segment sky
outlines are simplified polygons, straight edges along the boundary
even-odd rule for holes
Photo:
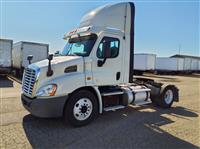
[[[0,18],[1,25],[0,32],[1,38],[11,39],[15,42],[22,41],[27,41],[44,43],[48,43],[50,46],[50,52],[52,53],[63,48],[66,42],[63,38],[63,35],[67,32],[79,26],[79,21],[84,14],[97,7],[110,3],[117,2],[108,0],[100,1],[101,0],[95,1],[84,1],[50,0],[46,1],[44,0],[40,1],[32,0],[0,0]],[[170,56],[179,53],[180,48],[180,54],[185,54],[199,56],[200,52],[199,44],[200,40],[199,37],[200,33],[199,29],[200,11],[199,13],[200,1],[157,1],[135,1],[136,12],[135,17],[135,53],[153,53],[158,55],[156,56]]]

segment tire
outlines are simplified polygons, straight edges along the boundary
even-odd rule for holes
[[[20,76],[20,72],[17,68],[15,71],[15,76],[18,77]]]
[[[98,104],[96,96],[91,92],[86,90],[81,90],[72,94],[67,103],[64,110],[64,118],[65,122],[69,122],[69,124],[76,127],[83,126],[88,124],[95,119],[98,115]]]
[[[165,87],[163,87],[161,88],[160,95],[156,97],[154,97],[156,96],[152,97],[152,102],[157,105],[164,108],[170,108],[175,100],[176,102],[178,98],[178,89],[173,85],[169,85]]]

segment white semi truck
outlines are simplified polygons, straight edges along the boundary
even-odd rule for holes
[[[129,2],[107,5],[96,9],[90,12],[83,17],[78,28],[71,31],[65,35],[66,45],[58,56],[49,55],[48,59],[35,63],[30,64],[26,69],[23,76],[22,97],[22,102],[25,108],[33,115],[39,117],[59,117],[63,116],[64,120],[75,126],[80,126],[85,125],[94,120],[97,116],[105,111],[115,110],[124,108],[131,104],[135,104],[139,105],[151,102],[165,108],[169,108],[174,101],[178,101],[178,89],[173,85],[166,85],[163,87],[161,83],[157,83],[152,80],[146,79],[134,79],[133,74],[134,39],[134,24],[135,8],[133,3]],[[31,57],[27,58],[31,61]]]

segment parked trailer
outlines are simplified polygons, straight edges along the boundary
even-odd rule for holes
[[[161,57],[157,57],[156,60],[156,71],[161,73],[162,72],[182,72],[184,67],[184,59],[182,58],[175,58]]]
[[[12,52],[13,40],[4,39],[0,39],[0,74],[9,73],[11,71],[12,61]]]
[[[192,58],[184,58],[184,65],[183,69],[186,73],[187,70],[188,72],[192,70],[191,69]]]
[[[184,73],[188,73],[197,72],[198,70],[200,57],[199,56],[195,56],[187,55],[176,54],[176,55],[171,56],[171,58],[182,58],[184,59],[183,70]]]
[[[200,60],[198,60],[198,72],[200,72]]]
[[[141,54],[137,53],[139,54],[134,54],[134,68],[132,68],[136,71],[134,71],[137,75],[137,73],[141,74],[146,71],[154,71],[155,69],[156,55],[154,54],[149,54],[145,53]]]
[[[195,71],[194,72],[198,71],[198,62],[200,62],[196,59],[192,58],[191,63],[191,71]]]
[[[29,66],[29,61],[27,59],[28,56],[31,55],[33,56],[33,58],[31,62],[37,62],[46,59],[48,57],[49,49],[49,45],[47,44],[40,43],[28,42],[20,41],[22,42],[18,42],[13,45],[12,55],[13,57],[13,67],[16,71],[18,73],[22,73],[24,68],[27,68],[28,64]]]

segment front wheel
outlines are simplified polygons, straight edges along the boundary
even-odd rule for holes
[[[98,105],[96,97],[92,92],[85,90],[80,90],[71,95],[71,96],[65,108],[64,113],[64,120],[69,122],[71,125],[76,126],[81,126],[85,125],[89,123],[97,117],[98,113]]]

